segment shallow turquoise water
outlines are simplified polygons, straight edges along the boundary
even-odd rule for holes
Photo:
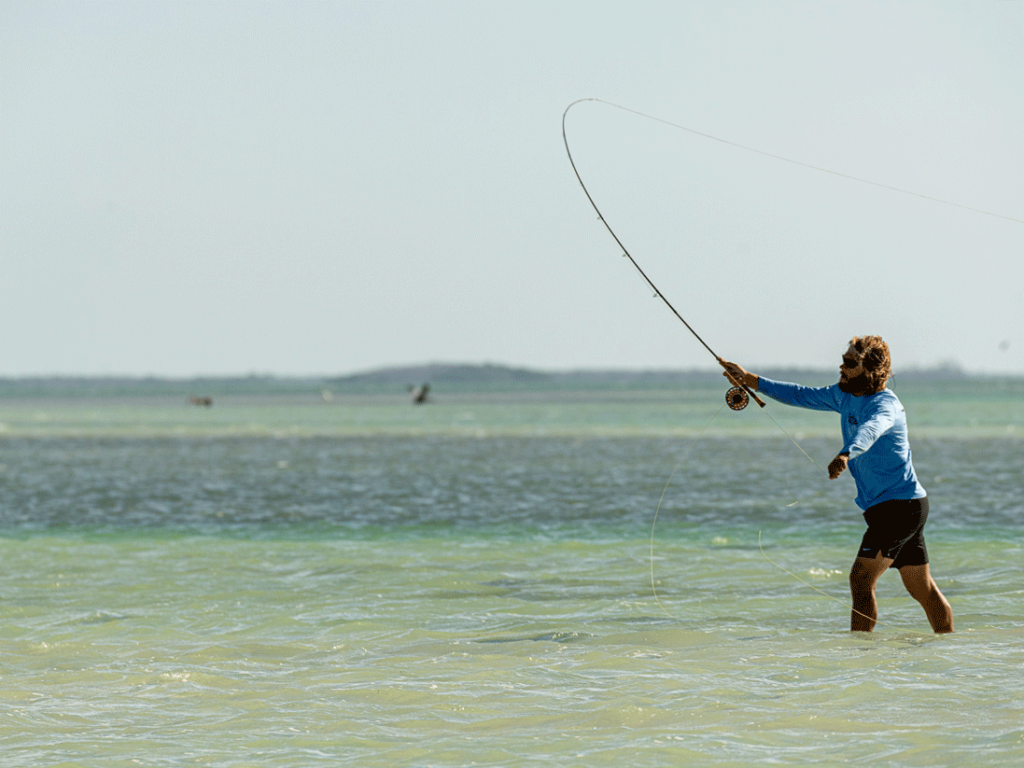
[[[918,428],[909,402],[916,464],[933,502],[928,531],[934,574],[956,613],[957,633],[936,638],[893,574],[880,583],[881,624],[873,635],[849,634],[845,575],[863,528],[848,479],[830,483],[819,472],[836,448],[831,421],[795,418],[778,406],[772,411],[814,462],[757,412],[718,413],[718,400],[675,401],[656,393],[574,396],[471,397],[422,409],[368,398],[326,404],[278,399],[229,401],[196,411],[168,401],[23,402],[0,405],[0,692],[0,745],[4,766],[620,765],[834,765],[859,759],[911,766],[1014,764],[1024,758],[1024,628],[1022,463],[1014,406],[992,395],[980,423],[957,422],[955,403],[936,398]]]

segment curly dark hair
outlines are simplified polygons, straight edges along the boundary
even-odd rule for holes
[[[884,390],[887,382],[891,375],[891,362],[890,353],[887,343],[879,336],[857,336],[850,341],[850,345],[858,352],[860,361],[864,367],[869,393],[874,394]]]

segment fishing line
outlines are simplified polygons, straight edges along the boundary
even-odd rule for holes
[[[672,619],[676,618],[666,609],[660,600],[657,590],[654,566],[654,546],[656,525],[669,487],[683,465],[693,444],[702,437],[725,408],[727,404],[722,404],[699,432],[691,438],[687,444],[683,457],[678,461],[663,488],[652,521],[649,546],[649,566],[652,595],[658,606],[666,616]],[[835,600],[839,599],[809,584],[797,576],[768,558],[761,546],[759,530],[759,537],[758,542],[761,553],[768,562],[794,577],[799,581],[828,596]],[[795,439],[772,418],[773,423],[788,437],[816,468],[821,469],[818,465],[803,449]],[[785,506],[792,507],[799,503],[798,499]],[[763,412],[771,418],[767,410]]]
[[[598,98],[584,98],[571,103],[563,116],[563,136],[564,134],[565,114],[576,104],[587,101],[598,102],[677,129],[739,149],[820,172],[894,192],[919,198],[1024,225],[1024,220],[901,188],[881,183],[779,155],[741,144],[671,122],[667,120]]]

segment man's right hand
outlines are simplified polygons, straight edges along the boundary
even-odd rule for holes
[[[756,374],[751,373],[747,371],[740,365],[727,361],[720,357],[716,357],[724,369],[723,376],[736,384],[741,385],[753,390],[758,390],[759,378]]]

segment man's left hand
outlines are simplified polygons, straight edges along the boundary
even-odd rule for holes
[[[849,455],[845,453],[840,453],[831,461],[828,467],[829,477],[831,479],[836,479],[846,470],[849,459]]]

